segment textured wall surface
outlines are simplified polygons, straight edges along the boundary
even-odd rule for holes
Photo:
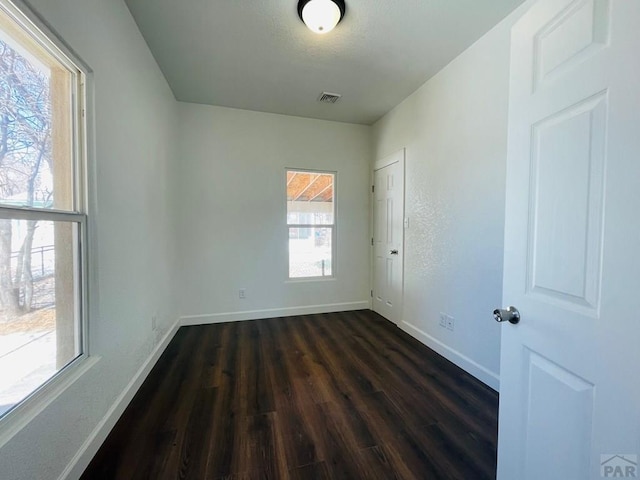
[[[508,63],[508,31],[512,15],[374,126],[373,148],[370,127],[313,120],[176,102],[124,3],[119,0],[29,0],[32,5],[94,71],[95,153],[91,160],[92,197],[91,212],[91,284],[90,352],[102,359],[0,449],[0,479],[57,479],[179,314],[206,315],[369,301],[369,191],[370,161],[407,147],[407,214],[412,221],[406,237],[405,321],[415,335],[490,383],[498,377],[499,331],[490,314],[501,298]],[[324,169],[338,171],[338,278],[321,282],[287,282],[284,167]],[[438,312],[446,312],[457,319],[454,333],[438,327]],[[151,317],[158,315],[159,332],[151,332]],[[238,288],[246,288],[247,299],[238,299]]]
[[[502,280],[509,66],[510,27],[521,14],[521,8],[502,22],[403,102],[374,125],[374,157],[381,158],[406,146],[406,214],[410,220],[410,228],[405,231],[405,291],[404,320],[412,333],[492,386],[497,387],[500,355],[500,327],[492,318],[492,310],[502,302]],[[439,326],[440,311],[456,318],[453,332]]]

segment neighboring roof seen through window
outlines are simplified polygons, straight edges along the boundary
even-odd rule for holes
[[[287,201],[306,202],[333,202],[333,184],[334,174],[327,174],[311,172],[287,171]]]

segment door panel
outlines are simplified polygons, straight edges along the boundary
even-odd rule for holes
[[[583,61],[589,57],[608,42],[609,24],[609,0],[578,0],[571,2],[547,23],[542,25],[535,37],[534,46],[535,88],[542,82],[551,80],[556,76],[562,75],[563,71],[568,70],[576,63]]]
[[[640,385],[635,372],[640,364],[640,273],[640,160],[640,85],[640,2],[624,0],[538,0],[512,29],[512,39],[503,302],[518,307],[522,318],[518,325],[503,325],[502,337],[498,464],[498,480],[580,480],[601,478],[603,458],[637,463],[640,452]]]
[[[393,236],[394,232],[394,198],[391,196],[386,199],[386,237],[387,245],[393,246],[394,240]],[[390,172],[384,172],[387,176],[387,188],[386,195],[394,195],[393,188],[393,184],[392,177],[397,173],[394,171]],[[391,166],[386,168],[392,168]]]
[[[524,406],[524,413],[528,423],[528,430],[523,440],[522,446],[526,456],[526,470],[530,478],[542,479],[563,478],[579,478],[588,479],[589,461],[592,429],[594,386],[567,370],[532,351],[525,351],[526,369],[522,374],[526,380],[526,396],[527,402]],[[549,436],[548,427],[549,423],[563,426]]]
[[[529,291],[537,295],[539,299],[592,311],[593,315],[598,311],[600,278],[599,271],[602,258],[601,242],[603,205],[604,151],[606,129],[607,99],[606,94],[600,94],[534,125],[532,145],[532,177],[530,209],[532,222],[529,226],[529,243],[533,247],[529,253]]]

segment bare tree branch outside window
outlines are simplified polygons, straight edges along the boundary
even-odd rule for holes
[[[51,137],[51,109],[49,72],[44,68],[40,69],[0,39],[0,197],[3,204],[44,208],[51,207],[53,200]],[[0,302],[4,310],[12,314],[29,312],[32,308],[34,285],[32,270],[32,244],[39,221],[27,220],[26,233],[19,249],[14,253],[12,243],[12,220],[0,218]]]

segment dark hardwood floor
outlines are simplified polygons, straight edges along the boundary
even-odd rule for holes
[[[181,328],[85,472],[82,479],[326,479],[495,479],[498,394],[371,311],[359,311]]]

